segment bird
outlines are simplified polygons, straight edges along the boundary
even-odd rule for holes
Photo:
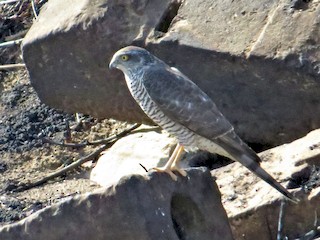
[[[260,166],[261,160],[254,150],[251,149],[236,133],[232,125],[219,110],[211,98],[192,81],[185,75],[176,68],[171,67],[145,49],[137,46],[127,46],[115,52],[109,64],[110,69],[117,69],[123,72],[126,83],[132,96],[149,118],[158,125],[172,135],[177,138],[178,143],[171,156],[163,167],[156,167],[151,170],[155,171],[168,173],[173,180],[177,180],[177,175],[173,172],[177,172],[183,176],[187,175],[186,171],[179,167],[179,162],[184,152],[189,151],[203,150],[221,155],[235,161],[239,162],[290,200],[294,202],[299,201],[293,195]]]

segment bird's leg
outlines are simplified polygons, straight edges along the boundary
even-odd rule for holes
[[[162,167],[154,168],[152,169],[158,172],[165,172],[169,174],[173,180],[177,181],[177,177],[173,172],[173,170],[177,170],[181,175],[186,176],[186,172],[178,167],[177,164],[181,158],[184,150],[184,147],[178,143],[174,151],[170,157],[167,163]]]
[[[169,174],[173,180],[177,181],[177,177],[173,172],[172,173],[171,166],[173,163],[180,148],[180,144],[178,143],[169,159],[165,165],[166,166],[153,168],[151,169],[154,170],[158,172],[165,172]]]
[[[187,175],[186,171],[180,168],[179,167],[179,163],[183,155],[184,149],[184,147],[182,145],[178,144],[179,147],[178,152],[177,152],[173,162],[170,167],[171,171],[175,170],[179,172],[182,176],[186,176]]]

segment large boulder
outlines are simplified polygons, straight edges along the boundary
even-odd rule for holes
[[[136,44],[147,48],[171,65],[177,67],[194,81],[212,97],[220,109],[235,126],[236,130],[246,141],[260,144],[275,145],[293,140],[320,126],[320,82],[320,52],[319,48],[320,38],[320,4],[316,1],[232,1],[186,0],[182,1],[156,0],[127,1],[121,0],[77,1],[76,5],[71,1],[58,0],[48,2],[25,38],[23,44],[23,54],[32,82],[41,100],[49,105],[70,112],[84,112],[100,118],[112,117],[117,119],[140,122],[145,122],[149,120],[134,102],[127,89],[121,72],[108,70],[107,65],[114,52],[125,45]]]
[[[225,116],[232,122],[240,136],[248,142],[266,145],[276,145],[291,141],[304,135],[311,130],[320,127],[320,93],[320,3],[316,2],[286,1],[220,1],[198,0],[185,0],[180,7],[178,12],[167,32],[157,39],[158,34],[150,34],[146,44],[152,52],[167,62],[181,70],[201,87],[216,103]],[[296,3],[301,2],[301,6]]]
[[[69,0],[50,1],[44,5],[37,19],[24,39],[22,48],[24,60],[28,70],[32,84],[42,101],[50,106],[70,112],[81,112],[102,118],[111,117],[123,120],[134,121],[149,120],[132,99],[119,71],[108,71],[108,64],[114,52],[121,46],[126,46],[135,40],[144,39],[149,32],[154,28],[169,5],[169,0],[138,1],[114,0],[100,0],[94,1],[80,0],[76,2]]]
[[[17,223],[0,228],[0,239],[13,240],[21,239],[26,240],[40,240],[44,239],[51,240],[70,239],[85,240],[89,239],[102,240],[143,240],[166,239],[175,240],[184,239],[188,240],[197,239],[206,240],[217,239],[232,240],[232,236],[226,213],[221,204],[220,193],[209,172],[202,169],[188,170],[188,178],[180,178],[175,183],[167,174],[133,175],[125,177],[115,185],[92,193],[67,199],[60,203],[44,209]]]

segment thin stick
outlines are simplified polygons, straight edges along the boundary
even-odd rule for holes
[[[70,127],[69,120],[66,120],[66,130],[64,135],[65,139],[66,144],[67,143],[70,143],[72,140],[72,135]]]
[[[87,141],[80,143],[68,143],[58,142],[47,138],[43,138],[43,142],[57,145],[65,147],[80,148],[82,148],[88,146],[94,146],[103,144],[107,144],[112,141],[122,137],[126,135],[140,126],[142,124],[135,124],[118,134],[111,136],[107,138],[95,141]]]
[[[75,113],[75,116],[76,124],[71,127],[72,130],[75,130],[81,128],[83,126],[83,122],[79,115],[79,113]]]
[[[315,238],[320,236],[320,226],[318,226],[318,218],[317,213],[315,210],[315,215],[314,226],[313,230],[310,231],[300,238],[298,239],[301,240],[310,240],[315,239]]]
[[[0,1],[0,5],[3,4],[7,4],[17,2],[20,0],[3,0],[5,1]]]
[[[31,0],[32,9],[34,14],[35,19],[39,18],[38,17],[36,5],[35,6],[34,0]]]
[[[140,163],[139,164],[147,173],[148,171],[145,166]]]
[[[301,237],[294,239],[295,240],[311,240],[318,239],[320,238],[316,238],[320,236],[320,226],[319,226],[314,229],[310,231]]]
[[[97,150],[82,158],[65,167],[54,172],[48,175],[41,179],[34,181],[34,182],[17,186],[17,188],[12,190],[14,192],[19,192],[24,191],[43,184],[50,180],[62,175],[71,170],[78,167],[82,164],[96,157],[103,151],[107,148],[114,144],[116,141],[113,142],[108,144],[103,145],[97,149]]]
[[[141,125],[142,124],[134,124],[134,125],[120,133],[120,134],[113,136],[112,140],[114,140],[106,143],[101,146],[95,151],[63,168],[56,171],[48,175],[41,179],[35,181],[31,183],[25,184],[18,186],[14,189],[10,190],[14,192],[19,192],[24,191],[43,184],[50,180],[62,175],[71,170],[78,167],[82,164],[96,157],[103,151],[107,148],[112,146],[119,138],[127,134]]]
[[[0,48],[8,47],[11,46],[18,45],[23,41],[22,37],[21,39],[9,41],[0,43]]]
[[[43,143],[47,143],[56,145],[65,147],[78,148],[83,148],[89,145],[88,144],[87,142],[79,143],[74,143],[58,142],[48,138],[43,138],[42,141]]]
[[[25,64],[8,64],[6,65],[0,65],[0,70],[8,70],[12,69],[25,67]]]
[[[284,213],[285,201],[281,201],[280,209],[279,214],[278,225],[277,236],[277,240],[282,240],[283,231]]]
[[[19,32],[18,33],[7,36],[3,39],[6,41],[19,40],[19,39],[24,37],[28,31],[29,30],[23,30]]]
[[[116,139],[124,136],[141,126],[141,124],[135,123],[137,124],[133,124],[132,126],[120,133],[109,137],[108,138],[94,141],[88,141],[87,145],[94,145],[105,144]]]
[[[75,113],[76,122],[78,123],[82,122],[81,121],[79,114],[80,113]]]

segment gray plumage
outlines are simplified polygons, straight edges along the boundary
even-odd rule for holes
[[[260,159],[255,152],[242,141],[234,131],[233,127],[218,109],[214,102],[194,83],[187,77],[178,70],[170,67],[162,61],[144,49],[131,46],[122,49],[115,53],[110,63],[110,67],[116,67],[124,73],[127,84],[132,95],[143,110],[153,121],[173,135],[177,137],[179,143],[189,150],[200,149],[219,154],[238,161],[269,184],[291,200],[296,199],[281,185],[265,171],[260,166]]]

